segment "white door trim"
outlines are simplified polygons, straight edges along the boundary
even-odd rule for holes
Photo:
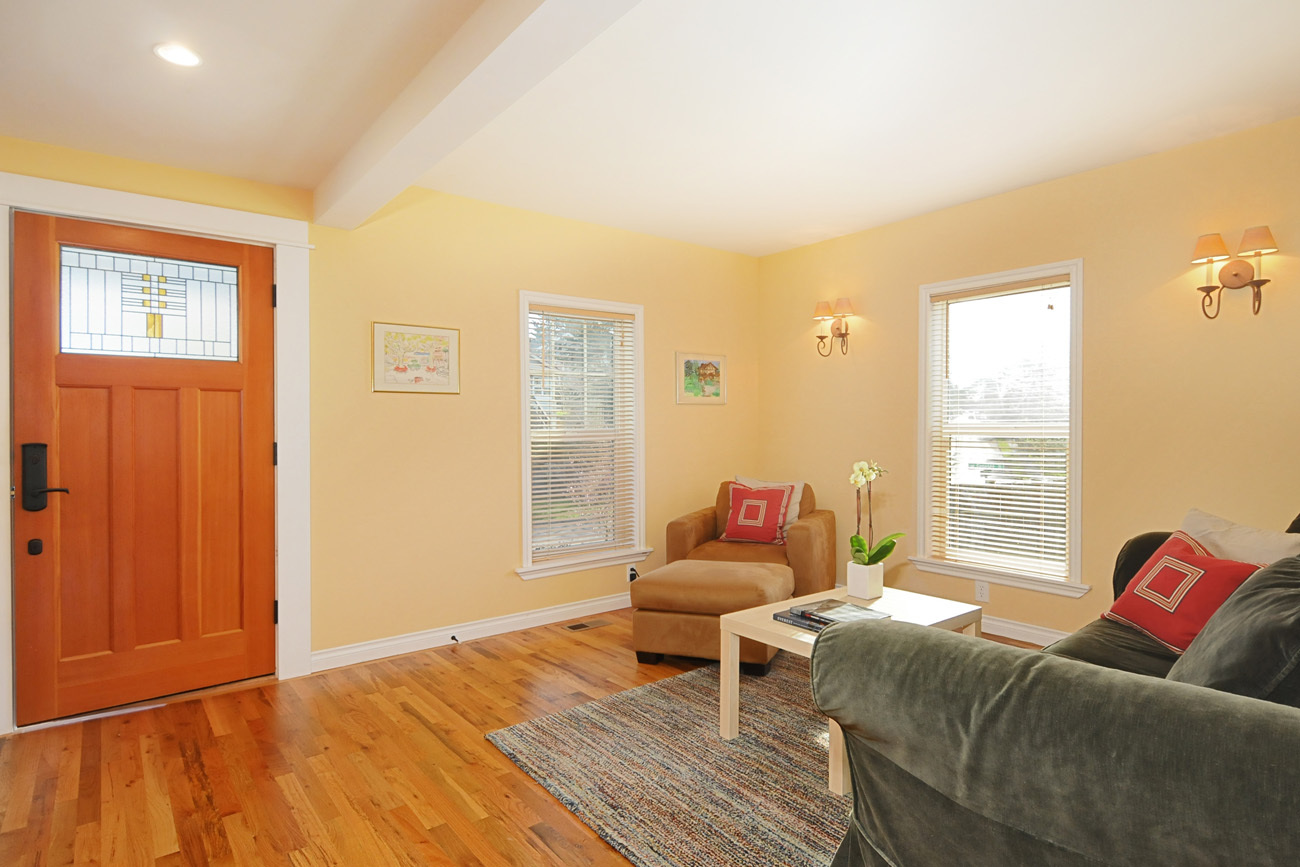
[[[269,245],[275,248],[275,277],[278,298],[275,320],[275,425],[279,456],[276,478],[277,597],[281,603],[277,639],[277,676],[283,679],[311,672],[310,477],[309,253],[308,222],[0,172],[0,223],[7,233],[0,247],[0,283],[6,303],[0,304],[0,405],[10,406],[11,357],[10,330],[12,209],[16,208]],[[13,556],[10,533],[0,533],[0,735],[14,731]],[[10,424],[0,429],[0,445],[4,454],[12,454]]]

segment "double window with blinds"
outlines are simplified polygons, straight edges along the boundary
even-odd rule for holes
[[[517,571],[526,578],[644,560],[644,509],[642,363],[642,306],[526,292],[521,293],[523,423],[524,565]]]
[[[1072,595],[1086,593],[1078,573],[1078,343],[1082,261],[1074,261],[922,287],[922,370],[920,490],[920,555],[913,561],[924,570]]]

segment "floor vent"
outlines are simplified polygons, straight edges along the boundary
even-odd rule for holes
[[[565,628],[571,631],[578,631],[596,628],[609,625],[609,621],[601,620],[595,620],[569,624]]]

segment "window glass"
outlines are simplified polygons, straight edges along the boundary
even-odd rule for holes
[[[1071,285],[1066,277],[1008,291],[1004,288],[930,299],[929,348],[926,556],[932,559],[1054,579],[1068,579],[1070,566],[1071,440]]]
[[[641,522],[640,431],[635,316],[625,313],[530,304],[527,313],[525,377],[527,416],[525,420],[529,564],[634,550],[639,547]]]
[[[238,269],[234,267],[65,246],[61,248],[60,346],[62,352],[155,357],[239,360]]]

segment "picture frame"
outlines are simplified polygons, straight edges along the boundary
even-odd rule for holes
[[[726,355],[677,351],[675,355],[675,379],[678,404],[721,405],[726,403]]]
[[[439,394],[460,394],[460,329],[377,322],[372,322],[372,392]]]

